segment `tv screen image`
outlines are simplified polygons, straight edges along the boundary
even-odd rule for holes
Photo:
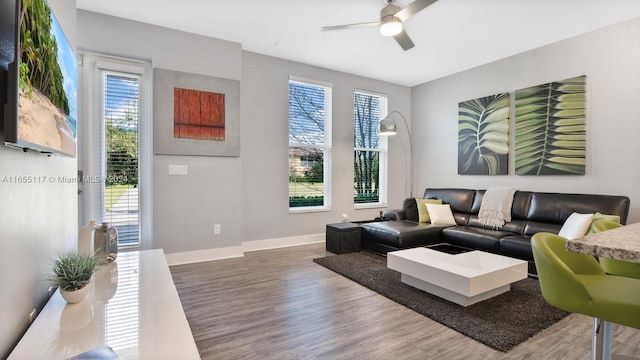
[[[19,24],[19,44],[16,56],[19,62],[17,67],[18,77],[18,101],[16,134],[17,138],[15,142],[18,146],[31,148],[44,152],[49,152],[72,156],[76,156],[77,118],[77,60],[73,50],[64,34],[60,25],[46,0],[33,0],[29,1],[20,1]]]

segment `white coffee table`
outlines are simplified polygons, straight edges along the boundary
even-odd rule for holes
[[[387,253],[387,267],[401,273],[401,281],[409,285],[463,306],[468,306],[503,293],[509,291],[511,283],[527,278],[527,262],[525,261],[476,250],[453,255],[447,253],[421,247],[391,252]]]

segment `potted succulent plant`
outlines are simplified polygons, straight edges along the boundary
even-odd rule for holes
[[[51,283],[59,287],[62,297],[69,303],[77,303],[83,301],[86,297],[89,291],[89,287],[87,286],[90,282],[93,275],[99,268],[101,264],[101,254],[92,254],[73,252],[67,252],[52,260],[51,271],[51,275],[48,279]]]

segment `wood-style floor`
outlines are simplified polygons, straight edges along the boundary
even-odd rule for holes
[[[202,359],[466,359],[564,359],[589,359],[591,340],[591,319],[585,316],[573,314],[507,353],[494,350],[398,304],[313,262],[313,258],[332,255],[324,251],[324,243],[247,253],[245,257],[170,267],[171,271]],[[614,325],[614,353],[640,356],[640,330]]]

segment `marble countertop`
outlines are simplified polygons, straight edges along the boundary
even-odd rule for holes
[[[640,223],[635,223],[625,226],[593,234],[587,235],[583,237],[567,241],[566,249],[569,251],[604,257],[626,261],[640,263]]]

